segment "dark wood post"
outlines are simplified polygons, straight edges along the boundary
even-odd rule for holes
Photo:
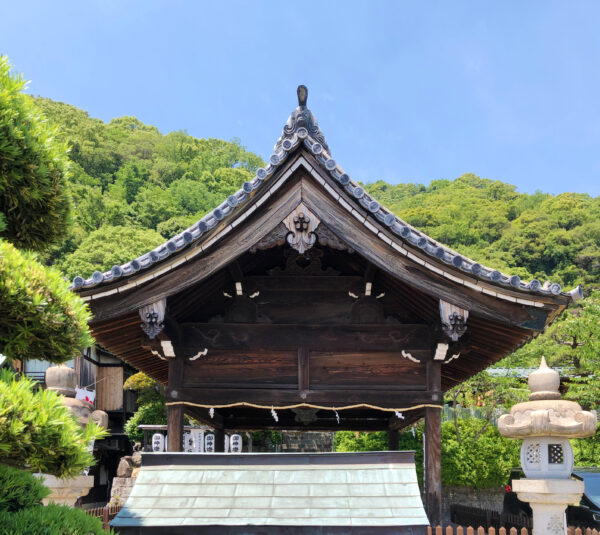
[[[214,429],[215,441],[215,452],[224,452],[224,437],[225,433],[223,428],[216,428]]]
[[[438,526],[441,522],[442,489],[441,484],[441,408],[425,407],[425,455],[424,455],[426,510],[431,526]],[[427,366],[427,380],[428,390],[431,394],[433,404],[442,403],[441,382],[441,361],[428,361]]]
[[[399,446],[399,434],[397,429],[388,429],[388,450],[393,451],[397,451]]]
[[[183,430],[184,416],[183,405],[169,405],[167,409],[168,452],[179,452],[183,451]],[[169,359],[167,398],[168,401],[177,401],[178,392],[183,382],[183,359],[177,356]]]

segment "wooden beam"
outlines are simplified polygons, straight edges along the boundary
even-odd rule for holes
[[[377,405],[382,407],[398,409],[431,402],[431,393],[424,390],[378,390],[350,389],[328,390],[311,390],[302,394],[296,389],[228,388],[215,388],[208,385],[197,387],[184,386],[177,391],[177,395],[174,399],[208,406],[232,403],[247,402],[259,404],[267,406],[295,404],[304,402],[329,406],[340,406],[353,404],[366,403]]]
[[[310,382],[309,351],[305,345],[298,347],[298,388],[301,393],[309,391],[310,386]]]
[[[425,482],[426,510],[430,523],[435,526],[441,523],[442,488],[441,481],[441,408],[425,407]],[[437,361],[428,361],[427,366],[427,382],[429,390],[432,391],[432,396],[441,396],[441,363]],[[441,399],[437,400],[441,403]]]
[[[184,421],[183,406],[167,406],[167,425],[168,447],[168,452],[179,452],[183,451],[183,423]]]
[[[168,451],[173,452],[178,452],[183,451],[183,418],[184,412],[182,406],[167,406],[167,424],[168,446]],[[169,359],[168,388],[168,395],[180,388],[183,383],[183,366],[184,362],[181,356]]]
[[[392,428],[388,429],[388,450],[393,451],[398,450],[399,446],[399,434],[397,429],[390,429]]]
[[[224,452],[224,436],[225,434],[223,429],[221,427],[220,429],[216,428],[214,429],[215,441],[215,453]]]
[[[379,351],[404,351],[428,350],[432,347],[431,328],[423,324],[384,324],[380,325],[356,324],[321,325],[299,324],[250,324],[232,323],[228,324],[206,323],[188,323],[180,325],[181,338],[176,345],[176,352],[182,349],[187,356],[191,351],[193,356],[201,348],[224,349],[295,349],[300,346],[306,346],[311,349],[328,350]]]

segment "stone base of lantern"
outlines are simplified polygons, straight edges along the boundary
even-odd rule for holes
[[[572,479],[522,479],[513,481],[513,491],[517,493],[517,497],[522,501],[530,503],[533,513],[533,528],[535,535],[562,535],[566,534],[565,511],[569,504],[579,503],[584,490],[584,482]]]
[[[51,490],[51,494],[43,500],[43,504],[46,505],[51,502],[62,505],[73,506],[79,497],[86,496],[94,484],[94,476],[79,476],[72,479],[60,479],[50,475],[42,474],[44,481],[44,485]]]

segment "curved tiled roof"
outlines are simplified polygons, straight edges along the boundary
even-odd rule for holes
[[[201,239],[208,231],[240,209],[248,200],[253,192],[261,189],[266,179],[272,176],[298,146],[303,144],[328,174],[359,204],[369,212],[372,216],[405,242],[417,248],[430,257],[466,273],[471,277],[511,289],[539,295],[556,296],[560,294],[567,295],[575,300],[582,296],[581,286],[564,294],[560,284],[548,282],[542,284],[539,280],[522,281],[518,275],[505,274],[474,261],[438,242],[399,218],[366,192],[363,187],[349,177],[330,155],[329,148],[313,114],[306,106],[300,105],[291,114],[266,166],[257,170],[255,178],[243,184],[242,188],[186,230],[149,252],[122,265],[116,265],[104,273],[97,271],[88,278],[75,276],[71,288],[78,290],[88,289],[134,275],[153,266]]]

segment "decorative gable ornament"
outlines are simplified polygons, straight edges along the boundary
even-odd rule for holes
[[[315,244],[317,239],[315,231],[321,222],[302,202],[292,213],[285,218],[283,222],[289,231],[286,237],[287,243],[301,254],[303,254]]]

